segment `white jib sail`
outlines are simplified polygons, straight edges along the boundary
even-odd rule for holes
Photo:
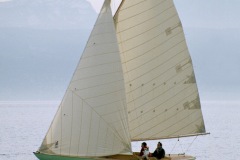
[[[176,137],[190,134],[205,133],[205,129],[200,104],[199,95],[193,70],[192,63],[186,43],[181,23],[172,0],[124,0],[115,16],[115,24],[117,32],[124,74],[129,124],[131,139],[136,140],[158,139],[165,138]]]
[[[80,61],[60,106],[39,151],[43,153],[60,155],[88,157],[95,156],[115,155],[116,154],[131,152],[131,145],[128,124],[127,115],[125,94],[123,74],[116,34],[110,6],[110,0],[106,0],[100,13],[89,39]]]

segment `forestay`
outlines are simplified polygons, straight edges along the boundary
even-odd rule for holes
[[[122,153],[131,152],[131,145],[128,127],[124,82],[119,50],[114,24],[110,7],[110,0],[106,0],[100,13],[89,39],[80,61],[58,110],[42,144],[39,150],[42,153],[57,155],[76,156],[85,157],[98,156],[113,155]]]
[[[199,96],[194,73],[192,63],[186,43],[181,23],[172,0],[124,0],[121,5],[115,16],[115,26],[117,31],[125,82],[127,105],[131,140],[142,140],[168,138],[175,137],[179,137],[191,134],[205,133],[205,129],[201,110]]]

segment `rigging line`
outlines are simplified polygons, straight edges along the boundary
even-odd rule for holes
[[[122,22],[135,17],[149,11],[155,8],[156,7],[160,6],[160,5],[166,1],[166,0],[163,1],[157,4],[150,8],[148,8],[145,10],[141,11],[141,12],[134,15],[132,15],[126,18],[119,21],[118,20],[118,24],[120,22]],[[147,0],[145,0],[145,1],[146,1]]]
[[[145,124],[149,122],[155,118],[159,117],[161,115],[165,113],[163,112],[160,113],[160,114],[154,117],[153,117],[147,121],[146,121],[140,124],[142,125],[135,127],[135,128],[130,130],[130,131],[134,131],[133,130],[138,128],[139,127],[144,125],[142,124]],[[177,102],[173,105],[171,105],[173,106],[168,109],[170,109],[174,108],[174,107],[183,101],[193,95],[191,94],[189,95],[183,99],[182,99],[178,102]],[[172,118],[175,118],[173,117],[169,117],[168,119],[162,120],[164,121],[157,123],[159,124],[163,123]],[[178,114],[184,111],[184,109],[183,109],[179,111]],[[155,127],[152,127],[147,130],[149,130]],[[137,118],[133,119],[135,120],[139,119]],[[175,132],[171,134],[177,133]],[[157,106],[159,107],[162,105]],[[132,119],[131,123],[133,121]],[[163,103],[164,104],[166,101]],[[141,132],[144,133],[146,132]]]
[[[117,137],[119,137],[117,138],[121,141],[124,141],[120,135],[118,133],[115,128],[112,128],[110,124],[106,121],[105,121],[103,117],[99,114],[98,113],[94,108],[94,107],[91,106],[88,102],[83,99],[78,95],[74,92],[73,92],[76,96],[88,105],[100,118],[101,120],[102,118],[103,122],[105,122],[108,128],[110,128],[113,132],[113,134]]]
[[[179,144],[181,148],[182,152],[183,153],[184,153],[182,145],[179,138],[178,137]]]
[[[186,154],[194,142],[197,138],[199,136],[196,136],[190,144],[186,150],[185,152]]]
[[[175,149],[178,142],[177,140],[175,144],[170,152],[171,155],[174,149]]]
[[[149,91],[142,95],[134,98],[134,100],[136,100],[143,97],[144,95],[148,95],[147,94],[152,92],[152,90]],[[187,76],[186,78],[181,80],[177,83],[175,84],[181,84],[184,85],[182,83],[186,81],[188,78]],[[174,77],[178,76],[176,74],[172,76],[165,80],[167,81],[167,82],[173,79],[174,79]],[[169,89],[167,90],[161,94],[161,95],[168,92],[170,90],[174,88],[175,86],[174,84],[171,88],[167,88]],[[126,94],[130,94],[137,90],[138,89],[140,88],[138,86],[138,88],[133,90],[126,93]],[[162,84],[155,86],[155,89],[160,87],[164,85],[164,83],[160,83]],[[132,102],[133,100],[129,101],[127,101],[127,104]],[[185,70],[190,69],[192,68],[188,67],[186,68],[185,69]],[[159,77],[165,74],[160,74],[162,75],[158,76]]]

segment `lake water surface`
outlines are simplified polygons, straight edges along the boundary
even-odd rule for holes
[[[162,140],[163,146],[167,153],[184,153],[196,156],[198,160],[237,160],[240,156],[240,120],[239,116],[240,110],[240,102],[221,102],[202,102],[202,109],[205,122],[206,130],[211,133],[210,135],[180,139]],[[37,150],[41,143],[54,116],[59,102],[0,102],[0,160],[36,160],[38,159],[31,153]],[[150,148],[150,151],[154,150],[156,145],[157,141],[149,141],[148,144]],[[142,142],[132,143],[133,150],[138,151]]]

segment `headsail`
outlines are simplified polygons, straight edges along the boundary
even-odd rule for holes
[[[57,155],[76,156],[86,157],[112,155],[122,153],[131,152],[131,145],[128,127],[125,93],[123,75],[117,39],[110,6],[110,0],[106,0],[100,13],[89,39],[80,61],[58,110],[47,134],[39,150],[42,153]]]
[[[134,140],[158,139],[182,136],[192,134],[205,133],[205,129],[200,104],[199,96],[194,73],[191,59],[189,55],[181,23],[172,0],[124,0],[122,3],[115,16],[115,23],[119,44],[124,74],[129,123],[131,139]]]

